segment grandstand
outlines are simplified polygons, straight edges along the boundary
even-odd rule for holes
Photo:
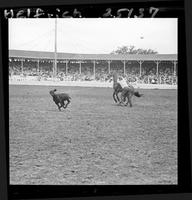
[[[41,52],[35,51],[13,50],[9,50],[9,74],[10,80],[15,77],[30,78],[38,80],[44,80],[55,79],[59,81],[97,81],[104,82],[108,80],[111,72],[115,71],[119,74],[126,77],[131,82],[135,82],[145,84],[160,84],[177,85],[177,54],[150,54],[146,55],[140,54],[118,55],[108,54],[81,54],[61,53],[57,53],[57,66],[54,65],[54,52]]]

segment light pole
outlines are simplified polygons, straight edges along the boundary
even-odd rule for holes
[[[57,73],[57,18],[55,18],[55,44],[54,59],[54,69],[53,73],[54,79],[56,77]]]

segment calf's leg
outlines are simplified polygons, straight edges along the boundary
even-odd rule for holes
[[[65,104],[64,100],[62,100],[61,107],[63,107],[65,110],[66,106],[65,108]]]
[[[65,108],[67,108],[67,107],[70,102],[69,98],[68,100],[67,98],[67,104],[66,102]]]
[[[58,104],[60,103],[56,103],[56,102],[54,103],[58,106],[59,112],[61,109],[59,108],[63,107]]]

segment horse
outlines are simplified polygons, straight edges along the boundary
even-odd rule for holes
[[[123,88],[121,86],[119,82],[118,84],[117,77],[117,73],[113,73],[113,90],[114,88],[113,97],[114,101],[117,103],[119,102],[120,105],[122,105],[122,103],[126,106],[127,106],[129,102],[131,108],[132,106],[132,100],[131,100],[133,95],[137,97],[140,97],[144,95],[142,94],[140,94],[137,90],[136,92],[133,86],[129,84],[129,87]],[[120,102],[118,94],[123,92],[123,96],[121,96],[121,100]],[[127,98],[127,102],[125,103],[126,98]]]
[[[133,95],[137,97],[140,97],[144,95],[142,94],[141,94],[137,91],[135,91],[134,87],[131,85],[129,85],[129,87],[124,88],[122,92],[122,95],[120,103],[121,104],[125,102],[125,98],[126,96],[128,100],[127,103],[123,104],[126,106],[127,106],[129,102],[130,106],[131,108],[132,106],[132,99]]]

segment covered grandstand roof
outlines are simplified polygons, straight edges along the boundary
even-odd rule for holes
[[[140,54],[131,54],[123,55],[103,54],[81,54],[63,53],[57,53],[57,59],[62,60],[130,60],[128,61],[132,60],[153,61],[177,61],[177,54],[150,54],[146,55]],[[54,52],[46,52],[34,51],[14,50],[9,50],[9,57],[19,58],[38,59],[54,59]]]

